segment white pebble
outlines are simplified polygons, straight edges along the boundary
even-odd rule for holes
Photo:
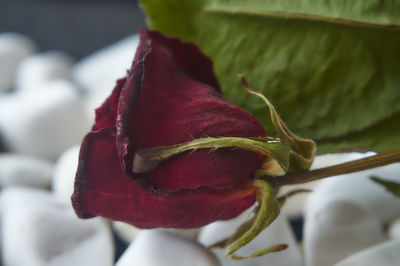
[[[73,59],[65,53],[57,51],[49,51],[30,56],[24,59],[20,64],[17,70],[16,77],[16,91],[23,92],[29,91],[33,92],[44,87],[47,82],[59,79],[71,79],[71,72],[73,64]]]
[[[78,82],[91,93],[102,91],[105,91],[110,94],[115,85],[117,79],[124,77],[131,66],[132,61],[135,54],[139,39],[137,33],[108,46],[83,59],[76,64],[73,70],[73,75],[76,81]]]
[[[136,227],[126,223],[117,221],[113,221],[112,226],[117,235],[126,243],[128,244],[132,242],[142,230]],[[197,239],[197,236],[200,229],[165,229],[163,230],[168,231],[182,236],[193,240]]]
[[[327,198],[320,201],[318,205],[313,205],[315,208],[308,212],[305,218],[304,235],[304,244],[306,265],[313,266],[322,266],[331,265],[352,254],[384,240],[384,236],[383,227],[380,221],[375,217],[370,215],[366,210],[350,201],[337,199],[331,199]]]
[[[139,234],[135,240],[122,255],[116,264],[116,266],[187,266],[219,266],[220,264],[214,254],[196,242],[173,233],[158,229],[151,230],[144,230]]]
[[[366,249],[355,254],[336,264],[335,266],[396,266],[400,265],[400,240],[397,239],[392,241],[388,241]]]
[[[41,157],[49,159],[56,159],[64,150],[73,145],[80,144],[83,137],[90,130],[90,123],[86,116],[83,106],[73,84],[60,80],[47,83],[46,89],[39,90],[34,93],[14,94],[2,99],[0,107],[0,132],[4,139],[5,144],[13,151]]]
[[[396,219],[390,223],[388,230],[388,235],[391,239],[392,238],[400,239],[400,218],[398,218]]]
[[[80,220],[70,206],[57,201],[50,192],[29,189],[11,188],[4,191],[1,196],[3,248],[2,253],[4,266],[13,266],[17,265],[32,266],[85,266],[89,265],[104,266],[113,266],[113,244],[110,230],[101,219]]]
[[[4,188],[8,186],[29,186],[43,188],[48,188],[50,185],[53,172],[53,164],[46,160],[18,154],[6,153],[0,153],[0,187]]]
[[[363,154],[354,152],[352,153],[331,153],[322,155],[318,155],[313,162],[311,168],[312,170],[316,169],[330,166],[354,160],[359,159],[364,156],[371,156],[376,153],[371,152]],[[299,217],[303,215],[304,206],[307,200],[311,193],[300,193],[288,199],[287,200],[281,211],[289,217]],[[280,194],[282,195],[291,191],[299,189],[307,189],[313,191],[318,185],[322,180],[318,180],[316,181],[302,184],[294,185],[289,185],[281,187]]]
[[[139,234],[142,230],[138,228],[127,223],[117,221],[113,221],[112,224],[112,226],[117,235],[127,244],[131,243]]]
[[[88,115],[91,121],[94,121],[94,110],[101,105],[104,101],[111,93],[116,84],[117,80],[126,76],[127,72],[130,68],[138,45],[139,39],[138,35],[136,34],[125,38],[102,49],[83,59],[76,64],[73,69],[73,77],[86,91],[86,99],[85,104]]]
[[[318,204],[322,199],[331,198],[347,200],[359,205],[363,208],[367,210],[370,214],[375,216],[383,222],[388,222],[400,216],[400,200],[387,191],[384,187],[374,182],[369,178],[372,176],[377,176],[390,181],[399,181],[400,163],[396,163],[387,166],[375,168],[370,170],[328,178],[321,181],[310,198],[310,200],[306,205],[306,212],[310,210],[315,209],[314,204]],[[368,153],[366,154],[352,155],[353,160],[372,155],[374,153]]]
[[[1,33],[0,36],[0,93],[9,90],[13,88],[14,81],[17,68],[20,62],[29,55],[33,54],[36,49],[34,44],[32,40],[27,37],[20,34],[14,33]]]
[[[73,192],[74,188],[74,182],[77,169],[78,165],[80,145],[76,145],[69,148],[61,154],[56,163],[54,170],[52,189],[56,196],[61,200],[62,200],[68,204],[70,204],[71,200],[71,196]]]
[[[298,249],[296,241],[285,216],[282,213],[278,218],[255,239],[251,241],[248,245],[236,251],[240,255],[246,255],[265,248],[272,245],[281,244],[288,244],[289,246],[286,250],[279,252],[267,254],[263,256],[239,261],[232,260],[224,257],[224,249],[213,249],[213,251],[221,261],[223,266],[266,266],[270,265],[279,266],[279,265],[286,266],[299,266],[303,265],[302,257]],[[211,245],[232,235],[240,225],[244,223],[249,218],[249,211],[246,211],[238,217],[232,220],[215,222],[202,228],[199,234],[199,242],[206,246]]]
[[[325,179],[321,180],[309,198],[305,208],[304,242],[306,263],[311,266],[330,265],[353,253],[384,240],[383,225],[400,215],[400,201],[380,185],[370,180],[370,176],[378,176],[387,180],[399,180],[398,173],[400,169],[400,164],[394,164],[369,170]],[[340,157],[353,160],[372,155],[375,153],[359,154],[353,153],[348,155],[342,154],[334,160],[326,160],[321,166],[333,165],[339,163]]]

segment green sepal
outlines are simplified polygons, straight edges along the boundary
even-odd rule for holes
[[[371,179],[372,180],[377,183],[381,185],[387,189],[385,190],[387,190],[397,197],[400,197],[400,183],[389,181],[385,180],[375,176],[372,176]]]
[[[257,197],[259,205],[255,208],[253,217],[238,228],[231,238],[218,242],[219,246],[226,245],[225,256],[235,260],[239,260],[261,256],[271,252],[276,252],[287,248],[287,244],[280,244],[271,246],[244,256],[235,254],[235,252],[247,244],[255,238],[276,219],[280,211],[280,206],[276,196],[276,190],[269,185],[269,183],[263,180],[255,180],[254,183],[257,188]]]
[[[286,172],[289,168],[291,151],[289,145],[286,143],[276,139],[262,138],[250,138],[228,137],[205,137],[188,142],[169,146],[162,146],[151,148],[146,148],[136,151],[133,161],[133,172],[138,173],[143,173],[153,170],[161,162],[179,154],[189,151],[193,152],[199,149],[203,149],[208,148],[212,152],[220,148],[240,148],[261,153],[269,158],[274,158],[280,166]]]
[[[289,168],[287,172],[295,172],[309,169],[314,158],[316,153],[316,144],[313,140],[309,139],[302,138],[296,135],[292,132],[288,128],[278,114],[274,107],[265,96],[257,92],[252,90],[249,86],[243,75],[239,74],[238,77],[241,78],[242,84],[248,93],[255,95],[262,99],[269,109],[269,113],[272,124],[276,134],[279,139],[283,142],[287,143],[290,147],[291,151],[290,156]]]

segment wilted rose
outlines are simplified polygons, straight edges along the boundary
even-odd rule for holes
[[[86,136],[82,143],[72,202],[78,217],[87,218],[99,215],[115,220],[123,221],[141,228],[166,227],[183,228],[192,228],[201,226],[217,220],[233,218],[255,203],[255,188],[251,183],[255,170],[261,166],[263,158],[261,153],[238,149],[221,149],[211,152],[206,149],[183,153],[162,162],[154,170],[140,174],[132,172],[135,153],[138,149],[177,144],[208,136],[213,137],[265,137],[264,127],[251,115],[235,106],[221,96],[218,83],[213,73],[211,61],[201,53],[197,47],[174,38],[166,37],[156,32],[141,30],[140,41],[131,69],[126,78],[119,80],[111,95],[96,112],[96,121],[91,132]]]

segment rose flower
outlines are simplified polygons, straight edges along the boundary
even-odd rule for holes
[[[135,152],[140,149],[178,144],[205,137],[266,137],[264,127],[252,116],[222,97],[218,83],[212,69],[212,63],[195,45],[182,42],[175,38],[166,37],[157,32],[142,30],[140,34],[140,42],[131,68],[126,78],[119,79],[111,95],[96,111],[96,120],[91,132],[84,138],[81,148],[72,201],[75,210],[79,217],[87,218],[99,215],[111,219],[129,223],[140,228],[168,227],[177,228],[193,228],[202,226],[214,221],[233,218],[255,203],[255,188],[252,184],[253,175],[262,163],[263,157],[261,153],[240,149],[223,148],[211,152],[208,148],[180,154],[162,162],[152,170],[144,173],[133,172]]]

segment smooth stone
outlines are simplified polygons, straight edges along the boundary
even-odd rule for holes
[[[68,55],[59,51],[48,51],[33,55],[26,58],[21,62],[17,70],[16,77],[16,90],[20,92],[33,91],[33,92],[45,86],[47,82],[61,79],[71,80],[71,73],[74,60]]]
[[[80,144],[84,136],[90,129],[91,125],[87,117],[83,105],[74,85],[66,81],[58,80],[47,83],[45,89],[39,90],[34,93],[12,94],[7,97],[2,99],[0,107],[0,133],[2,136],[5,144],[11,150],[16,152],[55,160],[66,148]]]
[[[313,170],[338,164],[359,159],[362,157],[371,156],[376,153],[371,152],[363,154],[356,152],[351,153],[330,153],[316,156],[311,166],[311,170]],[[281,212],[291,218],[295,218],[300,217],[304,215],[304,207],[308,198],[313,193],[301,193],[293,196],[288,199],[285,204],[281,210]],[[318,185],[322,180],[318,180],[316,181],[302,184],[294,185],[289,185],[281,187],[280,194],[281,196],[291,191],[299,189],[306,189],[314,191]]]
[[[126,243],[128,244],[132,242],[142,230],[142,229],[138,228],[127,223],[117,221],[113,221],[112,226],[117,235]],[[171,232],[193,240],[197,239],[197,236],[200,229],[163,229],[163,230]]]
[[[221,265],[215,255],[207,249],[199,244],[195,241],[189,239],[173,233],[158,229],[151,230],[143,230],[137,237],[123,254],[117,262],[115,266],[189,266],[217,266]]]
[[[355,254],[351,256],[336,264],[335,266],[396,266],[400,265],[400,239],[395,239],[397,240],[388,241],[366,249]]]
[[[42,188],[48,188],[50,187],[53,171],[53,163],[46,160],[18,154],[8,153],[0,153],[0,187],[4,188],[10,186],[28,186]]]
[[[73,69],[73,78],[86,89],[90,93],[100,92],[105,91],[108,96],[116,84],[116,80],[125,76],[131,65],[139,40],[139,36],[136,34],[125,38],[102,49],[77,62]]]
[[[3,191],[0,199],[2,215],[2,229],[3,241],[2,246],[3,266],[13,266],[17,265],[32,266],[85,266],[89,265],[104,266],[109,266],[113,265],[114,248],[111,231],[101,219],[80,220],[70,206],[59,201],[49,192],[23,188],[10,188]]]
[[[112,227],[115,232],[118,236],[122,240],[127,244],[131,243],[139,234],[142,230],[138,228],[127,223],[122,222],[118,221],[113,221],[112,223]]]
[[[84,90],[86,90],[85,107],[90,121],[94,121],[95,114],[94,110],[100,106],[111,93],[116,84],[117,80],[126,76],[127,72],[130,68],[139,42],[139,38],[137,34],[135,34],[110,45],[92,54],[76,63],[73,69],[73,77]]]
[[[387,223],[400,216],[400,200],[387,191],[384,187],[376,183],[369,178],[372,176],[377,176],[386,180],[398,182],[399,178],[398,174],[400,171],[400,163],[393,164],[364,171],[328,178],[320,181],[319,185],[315,189],[305,207],[305,213],[316,209],[319,203],[326,199],[337,199],[350,201],[364,209],[371,215],[376,217],[384,223]],[[352,160],[360,159],[360,158],[373,155],[375,153],[368,153],[366,154],[351,154]]]
[[[16,33],[0,33],[0,93],[9,90],[13,88],[15,76],[18,66],[23,59],[30,55],[34,53],[36,49],[34,42],[29,38],[23,35]]]
[[[391,238],[400,239],[400,218],[398,218],[396,219],[390,223],[388,230],[388,236]]]
[[[331,265],[352,254],[358,251],[383,241],[385,237],[383,230],[383,226],[379,220],[360,205],[345,199],[320,198],[319,204],[313,204],[314,209],[310,207],[305,217],[305,223],[303,231],[304,238],[303,242],[304,246],[306,265],[313,266],[322,266]]]
[[[74,188],[74,182],[77,169],[78,165],[80,146],[76,145],[69,148],[61,154],[56,162],[54,170],[53,181],[52,186],[52,190],[56,197],[62,200],[68,204],[70,204],[71,200],[71,196],[73,192]]]
[[[212,250],[220,260],[223,266],[266,266],[271,265],[278,266],[280,265],[285,266],[289,265],[294,266],[298,266],[303,265],[303,261],[295,239],[287,220],[283,214],[280,214],[277,219],[258,236],[247,245],[236,252],[240,255],[247,255],[272,245],[281,244],[288,244],[289,246],[286,250],[269,254],[259,257],[238,261],[225,258],[223,249],[214,249]],[[236,218],[226,221],[220,221],[212,223],[202,228],[200,231],[198,239],[201,244],[208,246],[231,236],[241,224],[248,220],[250,216],[250,211],[246,211]]]
[[[304,237],[304,244],[306,264],[312,266],[331,265],[354,253],[380,242],[385,238],[383,230],[384,225],[400,215],[400,201],[380,185],[370,180],[370,176],[378,176],[388,180],[398,180],[398,173],[400,169],[400,163],[390,165],[356,173],[327,178],[320,181],[315,190],[309,197],[304,209],[305,214]],[[354,160],[375,154],[370,152],[365,154],[356,153],[331,155],[327,156],[320,163],[320,167],[323,167],[340,163],[343,158]]]

